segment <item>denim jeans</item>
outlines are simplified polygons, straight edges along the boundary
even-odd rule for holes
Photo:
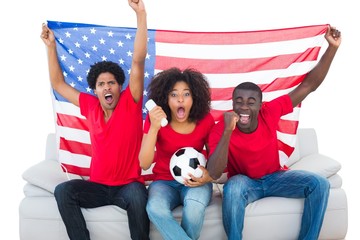
[[[225,230],[229,240],[241,240],[244,221],[245,208],[250,203],[262,198],[271,196],[291,198],[304,198],[304,206],[300,231],[298,239],[305,240],[314,240],[318,239],[327,205],[329,193],[330,185],[327,179],[319,175],[310,172],[298,170],[290,170],[286,171],[279,171],[275,173],[267,175],[260,179],[252,179],[246,176],[240,174],[232,177],[224,184],[223,215],[223,222]]]
[[[151,183],[149,187],[149,197],[146,209],[150,219],[165,240],[177,240],[198,239],[202,228],[205,214],[205,210],[211,200],[212,192],[212,182],[198,187],[188,187],[181,184],[174,180],[168,181],[159,180]],[[179,205],[183,205],[181,225],[173,216],[172,211],[174,209]]]
[[[149,219],[146,212],[147,191],[143,183],[133,182],[126,185],[118,186],[109,186],[83,180],[75,179],[59,184],[55,189],[54,194],[57,202],[58,208],[66,228],[68,235],[71,240],[86,240],[90,239],[90,235],[86,225],[86,223],[82,213],[81,208],[94,208],[109,205],[115,205],[127,211],[130,233],[132,239],[141,240],[145,240],[149,239]]]

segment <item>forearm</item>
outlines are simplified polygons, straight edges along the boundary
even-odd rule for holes
[[[131,72],[130,76],[129,85],[135,102],[139,101],[143,95],[144,87],[145,58],[147,53],[147,42],[148,38],[147,31],[146,14],[145,10],[138,10],[137,15],[136,13],[137,19],[137,30],[134,42],[134,50],[132,60]]]
[[[153,162],[155,153],[155,146],[157,138],[157,132],[151,131],[151,129],[149,129],[149,132],[143,136],[142,145],[139,154],[140,167],[144,170],[148,170]]]
[[[58,61],[56,46],[49,46],[47,50],[48,58],[48,62],[50,78],[51,85],[57,92],[60,89],[61,85],[65,83],[64,76],[63,78],[62,70]]]
[[[308,84],[307,83],[311,85],[311,91],[315,91],[321,84],[324,80],[330,68],[332,62],[334,58],[337,51],[338,47],[330,45],[326,50],[322,56],[318,63],[311,72],[310,71],[308,75],[304,80],[304,84]]]
[[[304,79],[299,86],[289,93],[294,107],[304,100],[310,93],[315,91],[323,82],[327,74],[335,55],[337,50],[337,46],[329,46],[321,58],[318,63],[307,75]]]
[[[232,132],[228,131],[225,131],[222,136],[214,152],[209,158],[207,162],[207,167],[206,167],[211,177],[216,180],[216,179],[220,178],[223,172],[227,165],[228,159],[228,152],[231,135]]]
[[[136,14],[137,18],[137,29],[135,38],[134,43],[134,48],[133,59],[134,63],[143,64],[144,64],[146,55],[147,53],[147,42],[148,38],[147,29],[147,15],[145,10],[141,10]]]

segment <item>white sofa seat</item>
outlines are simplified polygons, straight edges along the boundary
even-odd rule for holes
[[[23,177],[27,182],[24,187],[24,197],[20,203],[19,210],[19,228],[21,240],[63,240],[68,239],[65,227],[59,214],[53,192],[56,185],[71,178],[81,178],[80,176],[63,173],[56,159],[56,147],[55,134],[50,133],[47,139],[45,159],[30,168],[23,173]],[[299,129],[296,149],[288,163],[289,167],[293,169],[304,169],[319,173],[329,179],[331,186],[329,201],[320,237],[324,240],[338,240],[345,239],[348,225],[348,211],[346,194],[342,186],[342,181],[339,171],[341,167],[340,162],[318,153],[317,137],[314,129]],[[299,232],[303,206],[303,199],[293,199],[274,197],[268,197],[250,204],[246,207],[243,240],[289,240],[296,239]],[[92,240],[130,239],[126,212],[114,205],[91,209],[82,209]],[[206,210],[204,225],[201,234],[200,240],[207,240],[211,239],[218,240],[227,239],[222,223],[222,184],[213,184],[214,191],[211,203]],[[153,240],[162,239],[155,227],[151,224],[150,238]],[[181,206],[173,211],[175,217],[180,221],[181,217]]]

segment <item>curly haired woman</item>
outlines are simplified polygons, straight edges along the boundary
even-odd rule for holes
[[[170,160],[174,152],[183,147],[192,147],[207,156],[207,148],[208,134],[215,122],[210,112],[211,96],[208,83],[204,75],[197,70],[189,68],[182,71],[175,67],[163,71],[155,75],[149,86],[149,98],[154,100],[159,105],[151,109],[145,121],[143,139],[139,156],[141,169],[149,169],[154,162],[154,180],[149,187],[149,196],[146,209],[150,219],[164,239],[198,239],[202,228],[206,208],[211,200],[212,192],[212,179],[205,168],[201,167],[203,175],[198,178],[190,174],[190,179],[184,179],[184,184],[177,182],[172,176],[169,168]],[[180,225],[172,214],[172,210],[179,205],[183,205],[182,220]],[[161,128],[161,118],[166,118],[169,124]]]

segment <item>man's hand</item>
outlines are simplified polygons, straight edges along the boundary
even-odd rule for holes
[[[328,41],[329,45],[331,45],[335,47],[339,47],[341,43],[341,32],[334,27],[330,26],[328,26],[328,29],[325,35],[325,39]]]

